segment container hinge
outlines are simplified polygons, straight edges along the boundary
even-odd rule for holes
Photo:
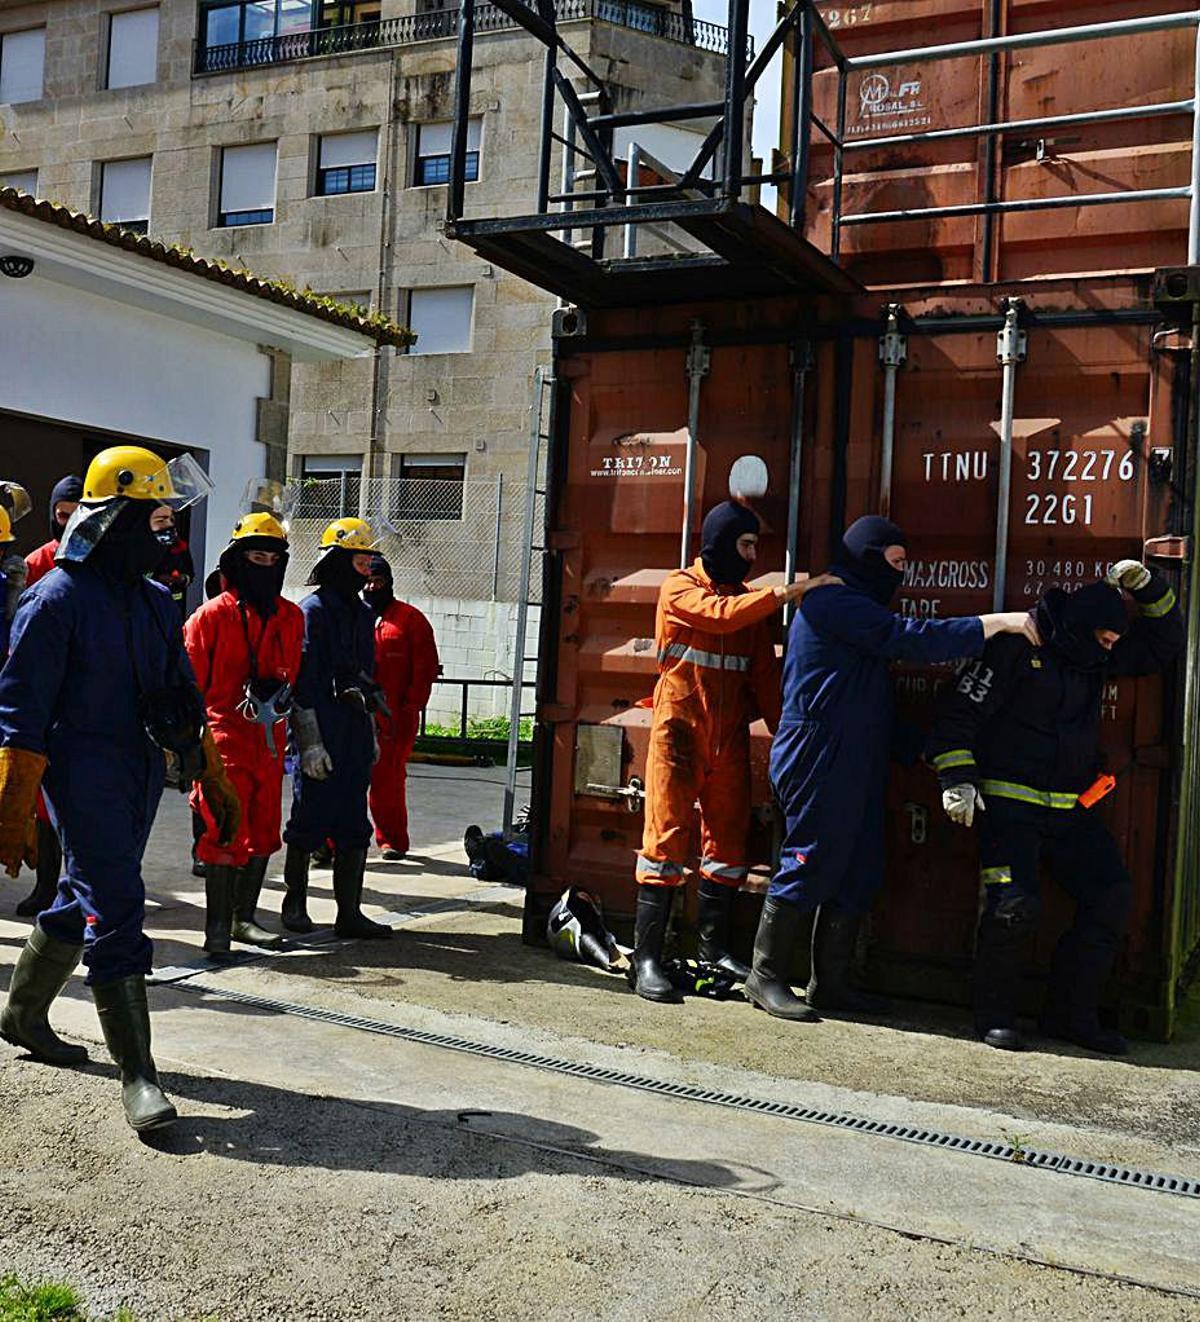
[[[627,786],[610,786],[588,783],[583,791],[587,794],[625,802],[626,807],[631,814],[639,811],[645,799],[644,784],[638,777],[632,777]]]
[[[997,334],[996,354],[1001,365],[1006,366],[1023,362],[1027,356],[1028,339],[1026,331],[1018,324],[1023,304],[1019,299],[1006,300],[1004,325]]]
[[[1153,559],[1187,563],[1190,559],[1190,537],[1171,534],[1144,540],[1143,556],[1147,559]]]
[[[883,366],[899,368],[906,362],[908,338],[900,332],[899,327],[902,308],[900,304],[893,303],[886,306],[884,310],[885,330],[879,339],[879,359]]]

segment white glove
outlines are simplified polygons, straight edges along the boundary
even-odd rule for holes
[[[316,714],[313,710],[295,706],[292,715],[292,722],[299,747],[302,774],[314,780],[326,780],[333,770],[332,760],[323,743]]]
[[[1111,586],[1133,592],[1139,591],[1150,582],[1151,572],[1143,563],[1132,559],[1125,559],[1114,564],[1106,576],[1105,581]]]
[[[984,799],[977,787],[969,783],[963,783],[943,790],[942,801],[944,810],[953,822],[969,828],[973,825],[976,810],[985,811]]]

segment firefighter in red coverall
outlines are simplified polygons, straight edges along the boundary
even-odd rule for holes
[[[747,875],[746,839],[750,816],[750,723],[760,714],[773,733],[780,714],[780,671],[767,621],[788,601],[798,601],[808,588],[830,580],[751,590],[743,583],[756,558],[760,524],[756,514],[740,503],[727,500],[710,511],[703,523],[700,559],[668,576],[660,592],[655,626],[659,668],[647,761],[644,842],[635,864],[638,887],[634,951],[628,980],[641,997],[658,1002],[681,999],[660,965],[673,891],[683,883],[698,799],[700,807],[700,959],[743,981],[750,970],[728,954],[728,931],[733,898]]]
[[[205,865],[206,899],[205,950],[216,959],[229,958],[231,940],[257,946],[275,947],[280,938],[256,924],[256,909],[270,855],[280,848],[281,796],[290,694],[300,667],[304,629],[300,608],[280,595],[288,556],[287,532],[273,514],[261,511],[243,515],[218,563],[226,589],[200,607],[186,622],[184,633],[187,651],[206,705],[210,728],[242,806],[241,824],[233,843],[222,845],[202,789],[193,792],[192,805],[205,819],[206,829],[195,850]]]
[[[34,890],[15,907],[18,916],[33,917],[50,907],[54,900],[62,867],[62,850],[46,809],[40,790],[37,801],[37,868]],[[83,480],[80,476],[70,475],[59,480],[52,490],[49,507],[50,539],[25,557],[26,571],[26,588],[31,586],[55,568],[54,557],[58,549],[61,534],[83,496]]]
[[[406,769],[419,727],[420,713],[426,706],[440,667],[434,634],[426,617],[416,608],[395,598],[391,568],[381,554],[372,559],[370,577],[361,595],[375,613],[375,681],[381,685],[391,716],[375,715],[380,754],[372,773],[368,808],[375,828],[375,838],[385,860],[401,860],[410,849],[406,799]]]

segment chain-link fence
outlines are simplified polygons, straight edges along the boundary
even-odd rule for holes
[[[440,479],[362,479],[355,473],[332,479],[302,479],[301,495],[290,526],[291,554],[286,587],[290,595],[299,596],[320,548],[321,533],[330,522],[346,515],[366,518],[375,530],[380,548],[392,567],[397,595],[491,601],[517,601],[523,554],[525,488],[512,478],[459,481]],[[540,575],[532,575],[530,595],[536,601],[540,593]]]

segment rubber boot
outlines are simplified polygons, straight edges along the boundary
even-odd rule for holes
[[[32,892],[15,907],[17,916],[32,918],[51,907],[55,899],[63,860],[61,846],[56,832],[50,824],[39,819],[37,823],[37,838],[38,860],[35,886]]]
[[[806,992],[807,1005],[819,1011],[839,1011],[879,1016],[890,1013],[892,1006],[886,998],[861,991],[852,986],[850,976],[861,918],[824,904],[818,908],[814,917],[811,952],[811,973]]]
[[[798,1022],[815,1022],[819,1016],[800,998],[795,995],[785,976],[802,926],[803,914],[797,906],[766,898],[755,939],[752,971],[744,986],[745,995],[751,1003],[775,1017]]]
[[[683,998],[667,977],[661,966],[664,944],[674,891],[673,887],[639,885],[635,923],[635,943],[627,978],[631,986],[641,998],[660,1003],[679,1003]]]
[[[233,957],[230,944],[233,918],[234,887],[237,870],[228,865],[208,863],[206,867],[205,885],[206,903],[204,950],[216,961],[225,962]]]
[[[132,1128],[140,1133],[164,1127],[177,1119],[176,1109],[162,1091],[151,1053],[151,1031],[144,977],[139,974],[91,988],[106,1045],[121,1074],[122,1098],[126,1119]]]
[[[257,856],[249,859],[246,865],[237,872],[234,885],[232,940],[261,948],[274,949],[281,945],[282,938],[259,925],[256,919],[256,912],[268,862],[267,856]]]
[[[285,857],[285,894],[282,906],[282,926],[289,931],[301,934],[312,933],[314,926],[307,912],[306,904],[308,884],[309,853],[295,845],[288,845]]]
[[[1114,886],[1100,897],[1089,911],[1077,913],[1076,923],[1061,937],[1054,954],[1048,998],[1039,1023],[1041,1030],[1049,1037],[1070,1042],[1091,1051],[1107,1055],[1126,1055],[1130,1044],[1118,1030],[1102,1026],[1099,1017],[1099,1006],[1112,969],[1127,920],[1130,898],[1126,887]]]
[[[1017,998],[1023,970],[1027,962],[1033,929],[1032,914],[1014,907],[1012,912],[998,911],[981,919],[978,933],[974,974],[974,1012],[976,1033],[985,1044],[996,1049],[1013,1051],[1024,1050],[1025,1042],[1017,1027]]]
[[[337,907],[335,935],[345,938],[366,939],[386,939],[393,935],[392,928],[369,919],[360,910],[367,853],[365,849],[338,849],[335,853],[333,864],[333,886]]]
[[[699,905],[698,923],[699,941],[698,956],[700,961],[714,966],[738,982],[744,983],[750,972],[749,967],[731,955],[728,948],[731,914],[737,887],[723,886],[702,876],[699,885],[698,901]]]
[[[84,1047],[62,1041],[49,1025],[48,1014],[51,1004],[61,992],[81,958],[83,947],[55,941],[36,923],[12,973],[6,1005],[0,1015],[0,1037],[44,1063],[63,1066],[81,1065],[87,1061],[88,1053]]]

